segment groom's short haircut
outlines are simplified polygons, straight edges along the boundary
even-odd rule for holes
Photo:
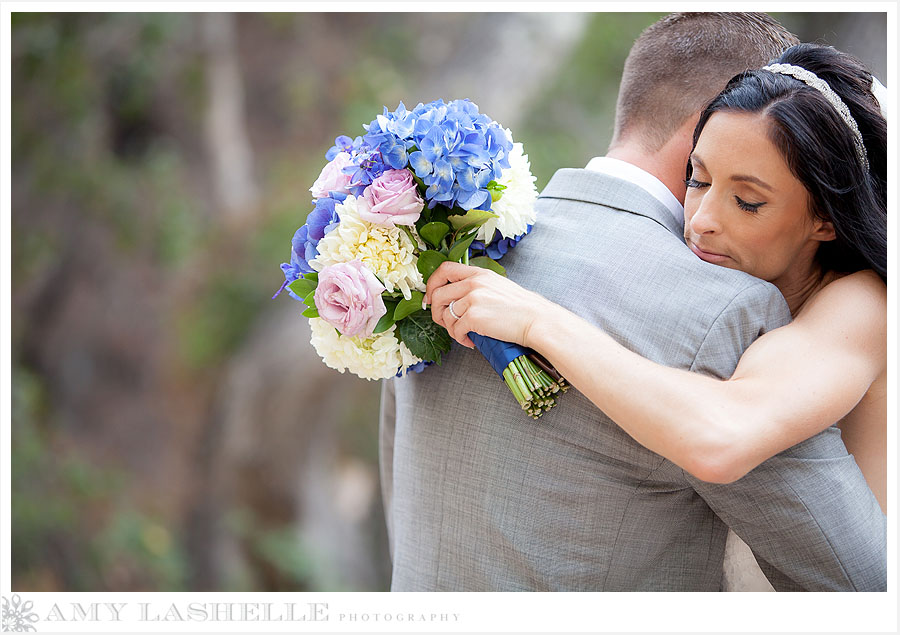
[[[615,127],[611,148],[625,141],[639,143],[646,152],[658,151],[685,122],[689,117],[694,116],[721,91],[734,75],[752,68],[759,68],[777,57],[788,47],[798,43],[798,38],[765,13],[739,13],[707,12],[703,13],[674,13],[663,18],[644,30],[635,42],[625,62],[616,109]]]

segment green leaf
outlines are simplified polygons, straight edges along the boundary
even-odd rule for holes
[[[506,273],[505,268],[496,261],[486,256],[481,256],[470,259],[469,264],[475,266],[491,270],[505,277]]]
[[[381,333],[387,331],[395,322],[392,314],[393,313],[389,312],[380,318],[373,331],[373,335]]]
[[[475,233],[465,238],[456,241],[451,248],[447,259],[458,263],[462,258],[475,238]]]
[[[426,242],[435,247],[439,247],[441,241],[446,234],[449,233],[450,228],[447,224],[440,222],[429,222],[419,229],[419,234]]]
[[[315,291],[317,285],[315,281],[311,281],[304,278],[299,278],[287,286],[288,288],[298,296],[302,298],[308,295],[311,291]]]
[[[432,273],[439,267],[441,263],[447,260],[447,256],[438,251],[428,250],[419,254],[417,262],[417,268],[423,277],[423,282],[427,282]]]
[[[492,180],[486,187],[489,192],[491,196],[492,202],[497,202],[502,196],[503,191],[508,187],[497,182]]]
[[[304,279],[309,280],[313,282],[318,283],[318,272],[312,272],[304,274]]]
[[[376,325],[373,334],[381,333],[388,330],[395,322],[393,315],[398,303],[399,302],[384,299],[384,303],[386,308],[386,313],[380,319]]]
[[[315,289],[303,297],[303,301],[307,306],[312,308],[316,308],[314,296],[315,294]]]
[[[426,205],[420,218],[420,221],[425,218],[425,222],[417,222],[416,228],[419,229],[427,222],[440,222],[448,224],[448,216],[451,210],[445,206],[437,203],[430,211]]]
[[[448,219],[455,231],[471,229],[482,225],[492,218],[497,218],[498,216],[491,212],[483,210],[470,210],[464,215],[458,215],[450,216]]]
[[[424,293],[417,291],[412,291],[412,297],[408,300],[405,299],[400,301],[397,305],[393,315],[394,322],[398,322],[409,315],[417,311],[422,311],[422,304],[424,296]]]
[[[429,312],[421,310],[410,315],[404,320],[397,323],[396,335],[409,349],[413,354],[422,359],[440,364],[441,354],[449,351],[452,340],[448,332],[442,327],[433,322]]]
[[[305,317],[310,318],[318,318],[319,314],[316,308],[313,305],[313,307],[308,308],[301,314]]]

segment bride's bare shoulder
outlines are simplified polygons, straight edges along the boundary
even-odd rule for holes
[[[885,284],[877,274],[870,270],[865,270],[837,277],[826,285],[808,301],[797,318],[810,323],[817,323],[827,327],[831,331],[839,331],[848,335],[853,334],[854,339],[862,338],[877,345],[886,338],[887,322],[887,289]]]
[[[840,306],[857,306],[857,303],[862,303],[861,309],[867,308],[882,313],[886,312],[887,298],[887,286],[873,270],[864,270],[850,274],[836,276],[834,280],[825,285],[814,299],[831,304],[836,304]]]

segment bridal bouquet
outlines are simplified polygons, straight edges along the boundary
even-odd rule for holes
[[[311,188],[314,208],[292,238],[291,262],[280,265],[286,279],[280,288],[307,306],[302,315],[310,319],[311,342],[328,367],[369,379],[382,379],[420,371],[432,363],[440,364],[452,341],[446,330],[433,322],[423,303],[426,280],[447,259],[506,273],[497,260],[530,231],[535,220],[534,202],[537,194],[527,155],[508,131],[482,113],[469,100],[437,101],[407,110],[402,103],[393,113],[386,108],[354,139],[340,135],[325,155],[328,162]],[[505,381],[523,408],[535,418],[554,405],[559,393],[567,389],[564,380],[533,351],[470,333],[475,344]]]

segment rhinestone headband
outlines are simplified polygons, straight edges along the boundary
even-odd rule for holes
[[[771,64],[762,69],[775,73],[791,76],[801,81],[820,92],[834,108],[850,129],[854,136],[857,156],[867,172],[869,167],[867,154],[863,140],[857,124],[846,105],[837,93],[835,93],[827,83],[809,70],[791,64]]]

